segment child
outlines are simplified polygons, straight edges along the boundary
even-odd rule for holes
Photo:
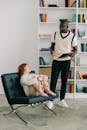
[[[20,65],[19,64],[18,71],[21,77],[20,80],[20,82],[23,87],[24,91],[27,97],[28,96],[30,95],[33,96],[39,95],[44,96],[48,96],[48,94],[53,95],[51,96],[56,96],[56,94],[50,90],[48,82],[48,76],[46,75],[37,75],[29,72],[31,71],[28,64],[24,63]]]

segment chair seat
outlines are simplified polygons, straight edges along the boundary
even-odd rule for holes
[[[42,103],[49,100],[52,100],[58,97],[58,93],[57,92],[56,96],[50,96],[50,95],[47,97],[40,96],[36,96],[22,97],[16,97],[13,99],[11,99],[11,104],[34,104],[42,102],[40,103]]]

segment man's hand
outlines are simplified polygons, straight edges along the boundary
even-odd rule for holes
[[[77,46],[73,46],[75,47],[72,47],[71,52],[70,51],[69,56],[73,57],[77,52]]]

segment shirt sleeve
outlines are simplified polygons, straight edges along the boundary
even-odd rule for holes
[[[77,46],[77,40],[75,35],[72,42],[72,46]]]
[[[51,38],[51,42],[54,42],[54,33],[52,33]]]
[[[37,76],[34,74],[30,74],[28,75],[24,75],[22,76],[20,81],[22,85],[32,85],[36,83],[37,83]]]

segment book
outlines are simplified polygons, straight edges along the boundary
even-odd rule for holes
[[[43,16],[43,22],[47,22],[47,13],[44,13]]]
[[[43,57],[39,57],[39,65],[46,65],[46,64]]]
[[[44,7],[45,6],[44,1],[45,0],[42,0],[42,7]]]
[[[82,73],[78,71],[79,79],[83,79]]]
[[[65,0],[65,7],[68,7],[68,0]]]
[[[76,7],[76,0],[72,3],[71,7]]]
[[[39,6],[42,7],[42,0],[39,0]]]
[[[80,0],[78,0],[78,7],[80,7]]]
[[[74,93],[74,84],[70,84],[70,93]]]
[[[72,0],[68,0],[68,7],[70,7],[71,1]]]

